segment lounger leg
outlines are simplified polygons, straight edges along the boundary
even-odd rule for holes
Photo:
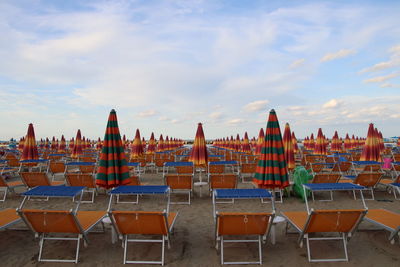
[[[259,248],[259,264],[262,265],[262,247],[261,240],[262,236],[260,234],[258,242]]]
[[[1,190],[4,192],[3,198],[0,200],[2,202],[4,202],[6,198],[8,190],[6,186],[4,190],[5,191]]]
[[[225,264],[224,263],[224,259],[223,261],[224,255],[224,251],[223,253],[224,247],[223,236],[221,236],[221,265]]]
[[[41,260],[43,248],[44,242],[44,234],[41,234],[40,237],[39,246],[40,246],[39,250],[38,261],[40,262]]]
[[[82,235],[80,234],[78,235],[77,244],[76,255],[75,259],[75,263],[78,263],[79,252],[80,246],[80,241],[82,237]]]
[[[124,243],[123,241],[124,247],[124,251],[123,260],[123,264],[126,264],[127,251],[128,241],[128,235],[124,235]]]
[[[162,239],[162,261],[161,265],[164,266],[164,261],[165,245],[165,237],[163,234]],[[170,247],[169,242],[169,240],[167,240],[168,242],[168,248]]]
[[[304,237],[306,239],[306,243],[308,258],[309,262],[311,262],[311,256],[310,249],[310,245],[309,241],[308,234],[305,234]]]
[[[348,257],[347,246],[347,239],[345,233],[342,233],[343,242],[345,253],[345,257],[346,261],[348,261]]]

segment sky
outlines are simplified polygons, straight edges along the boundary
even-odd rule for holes
[[[1,123],[0,141],[25,136],[29,123],[34,123],[36,138],[65,136],[71,139],[80,128],[83,135],[94,140],[104,135],[110,109],[116,109],[121,134],[132,140],[137,128],[147,140],[153,131],[157,139],[160,134],[185,139],[194,138],[198,122],[202,122],[206,138],[214,139],[248,132],[250,137],[257,136],[260,129],[266,126],[269,111],[275,108],[282,131],[287,122],[298,138],[302,138],[321,128],[327,137],[331,137],[336,129],[341,137],[347,133],[365,137],[371,121],[387,137],[400,135],[400,1],[345,0],[329,1],[282,1],[196,0],[158,1],[150,0],[134,1],[26,0],[14,1],[2,0],[0,4],[0,116]]]

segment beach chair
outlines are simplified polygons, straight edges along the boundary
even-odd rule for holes
[[[96,171],[96,165],[94,164],[92,165],[79,165],[79,171],[83,174],[94,174]],[[89,162],[91,162],[90,160]]]
[[[165,184],[169,186],[172,191],[170,192],[173,193],[187,193],[188,195],[188,201],[186,202],[169,202],[172,204],[186,204],[190,205],[191,203],[191,195],[193,191],[193,177],[192,175],[178,174],[177,175],[171,174],[166,174],[165,177]]]
[[[309,262],[323,262],[344,261],[348,261],[348,255],[347,244],[351,237],[358,227],[359,224],[367,212],[367,209],[340,210],[311,210],[309,214],[305,211],[282,212],[282,216],[287,219],[286,232],[290,224],[300,235],[298,239],[300,247],[302,247],[304,238],[306,242],[308,258]],[[316,240],[320,241],[323,240],[339,240],[343,242],[345,258],[313,258],[311,252],[310,241],[314,241]],[[337,233],[340,237],[332,236],[326,236],[310,237],[310,235],[324,234],[325,233]]]
[[[97,194],[97,186],[96,186],[94,178],[92,174],[82,174],[70,173],[66,173],[66,180],[68,185],[71,186],[84,186],[85,188],[84,192],[91,194],[91,200],[87,201],[82,200],[81,203],[94,203],[94,199]]]
[[[243,184],[244,183],[250,183],[253,181],[245,181],[245,177],[249,177],[253,178],[256,168],[257,164],[255,163],[242,163],[241,165],[240,172],[240,176]]]
[[[365,217],[365,220],[378,226],[390,232],[389,238],[388,239],[393,245],[395,241],[395,237],[399,234],[400,230],[400,214],[389,211],[385,209],[370,209]]]
[[[6,198],[8,191],[15,193],[14,189],[17,187],[24,186],[24,183],[21,181],[17,181],[9,182],[5,181],[3,176],[1,174],[0,176],[0,192],[3,192],[3,198],[0,199],[0,202],[4,202]]]
[[[340,182],[349,182],[366,187],[365,191],[366,190],[370,190],[372,198],[368,199],[365,200],[374,200],[374,189],[376,186],[380,181],[383,175],[381,172],[374,172],[376,173],[368,172],[362,172],[364,173],[360,173],[356,176],[344,176],[344,179],[340,179],[339,183]]]
[[[210,177],[209,187],[210,195],[214,189],[233,189],[237,187],[237,175],[235,174],[211,174]]]
[[[220,243],[221,249],[221,264],[262,264],[262,243],[263,237],[268,237],[275,213],[241,213],[219,212],[215,215],[217,216],[216,227],[216,247],[218,250],[218,243]],[[255,262],[248,262],[240,261],[242,262],[224,261],[224,243],[245,243],[258,243],[258,251],[259,259]],[[257,236],[257,239],[224,239],[229,236]]]
[[[49,181],[49,180],[46,173],[44,172],[20,172],[20,176],[21,176],[23,182],[27,188],[33,188],[37,186],[57,186],[62,185],[65,183],[62,181]]]
[[[0,211],[0,230],[6,229],[7,228],[21,221],[21,218],[17,213],[15,209],[7,208],[9,209],[4,209]]]
[[[169,249],[170,247],[169,238],[173,228],[175,221],[177,217],[177,213],[156,212],[142,211],[110,211],[109,214],[112,224],[119,236],[123,241],[124,253],[123,260],[123,264],[129,263],[144,264],[159,264],[164,265],[165,257],[165,242],[167,242]],[[153,243],[161,243],[161,261],[156,261],[132,260],[127,260],[128,244],[129,242],[144,243],[144,242]],[[129,235],[157,235],[162,237],[162,239],[136,239],[129,238]]]
[[[56,175],[62,174],[63,176],[66,170],[66,167],[64,162],[60,161],[50,161],[50,162],[47,169],[47,174],[48,172],[51,176],[53,181],[56,180]]]
[[[88,241],[87,236],[88,232],[94,228],[98,223],[102,223],[102,219],[106,216],[106,211],[79,211],[75,214],[73,211],[59,210],[49,210],[27,209],[17,209],[18,213],[27,225],[39,238],[39,252],[38,261],[49,262],[71,262],[78,263],[80,243],[81,239],[85,240],[83,245],[87,246]],[[68,240],[77,242],[75,257],[74,259],[46,259],[42,257],[44,244],[46,240]],[[65,234],[72,234],[77,236],[75,237],[64,237]],[[57,234],[62,234],[62,237],[58,237]]]
[[[331,170],[331,173],[340,173],[342,175],[348,174],[352,169],[352,163],[350,162],[342,161],[338,161],[333,167]]]
[[[326,183],[337,183],[341,177],[341,175],[339,174],[321,173],[319,174],[315,174],[311,182],[309,182],[313,184]],[[333,191],[329,191],[330,193],[330,199],[325,199],[319,201],[332,201],[333,199]],[[314,202],[315,200],[314,193],[315,192],[311,191],[311,195]]]

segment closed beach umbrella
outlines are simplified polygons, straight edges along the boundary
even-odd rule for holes
[[[54,136],[53,136],[51,144],[51,148],[50,146],[51,150],[53,150],[53,151],[57,149],[56,144],[56,140]]]
[[[142,137],[142,143],[143,151],[146,151],[146,145],[147,147],[146,141],[144,137]]]
[[[97,150],[101,150],[102,148],[102,142],[99,136],[96,144],[96,148]]]
[[[299,153],[299,147],[298,149],[297,139],[294,132],[293,131],[291,136],[292,138],[293,150],[295,154]]]
[[[157,152],[161,152],[165,150],[164,143],[163,135],[161,133],[158,143],[157,148]]]
[[[25,138],[23,137],[21,137],[19,142],[18,145],[18,150],[23,151]]]
[[[319,155],[327,155],[326,146],[326,144],[323,135],[322,130],[323,129],[319,128],[317,136],[317,139],[315,144],[313,153]]]
[[[127,165],[127,162],[123,147],[119,130],[117,118],[114,108],[110,113],[107,124],[102,150],[100,154],[99,166],[96,177],[96,184],[101,187],[108,188],[116,187],[116,186],[128,184],[130,181],[129,169]]]
[[[35,160],[39,159],[38,151],[37,147],[33,125],[31,122],[28,127],[28,129],[26,137],[24,142],[24,146],[22,154],[20,160]]]
[[[383,137],[382,133],[379,131],[378,132],[378,139],[379,143],[380,153],[383,153],[385,149]]]
[[[289,123],[286,123],[284,132],[283,137],[283,142],[285,158],[287,165],[288,170],[291,170],[295,168],[294,150],[293,147],[291,132]]]
[[[168,136],[166,136],[164,143],[164,151],[172,149],[170,147],[170,141]]]
[[[315,144],[314,135],[312,132],[310,138],[308,141],[309,143],[308,142],[309,148],[310,150],[314,150]]]
[[[351,141],[347,132],[344,142],[344,150],[350,150],[351,148]]]
[[[82,144],[81,133],[80,129],[78,129],[76,137],[74,142],[74,146],[71,155],[71,157],[76,159],[77,158],[83,154]]]
[[[269,114],[266,132],[264,142],[256,169],[255,178],[253,179],[254,183],[258,185],[259,188],[284,188],[289,186],[289,181],[287,167],[284,154],[284,150],[281,133],[278,120],[274,109],[272,109]]]
[[[66,149],[66,141],[64,135],[62,135],[60,143],[58,148],[58,152],[63,153],[65,153]]]
[[[154,154],[156,149],[156,142],[154,137],[154,133],[152,131],[151,135],[148,145],[146,153],[149,154]]]
[[[337,131],[335,131],[333,138],[332,136],[331,147],[331,152],[340,152],[341,150],[341,146]]]
[[[241,151],[247,154],[251,154],[251,149],[248,136],[247,132],[245,132],[244,138],[242,143],[242,147]]]
[[[189,161],[194,163],[193,164],[196,166],[200,167],[204,167],[207,165],[208,159],[208,155],[207,150],[204,133],[203,131],[202,124],[198,122],[198,127],[197,129],[195,138],[194,143],[192,147],[191,153],[189,157]]]
[[[363,147],[362,153],[360,159],[362,161],[381,161],[381,157],[380,154],[378,141],[376,137],[375,131],[373,123],[370,123],[368,131],[367,138]]]
[[[254,154],[257,155],[261,155],[261,152],[265,137],[264,131],[262,127],[259,132],[259,134],[256,147],[255,152]]]
[[[141,141],[141,139],[139,129],[137,129],[136,132],[134,140],[131,146],[131,153],[130,157],[132,159],[130,160],[135,159],[142,157],[144,153],[143,148]]]
[[[71,152],[71,154],[74,147],[75,142],[73,136],[70,140],[69,145],[69,149]]]

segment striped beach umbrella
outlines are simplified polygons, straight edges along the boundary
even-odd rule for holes
[[[333,152],[340,152],[341,150],[341,144],[338,142],[340,142],[337,131],[336,130],[332,138],[331,142],[331,146],[330,151]]]
[[[378,139],[380,151],[380,153],[383,153],[385,149],[384,143],[383,136],[381,131],[378,131]]]
[[[130,158],[131,160],[136,159],[137,159],[143,156],[144,153],[142,144],[140,134],[139,129],[137,129],[136,132],[134,140],[131,146],[131,153]]]
[[[116,186],[128,184],[130,181],[129,169],[127,165],[126,157],[124,151],[118,126],[117,116],[115,110],[111,110],[111,111],[109,116],[105,133],[103,146],[100,154],[99,161],[99,166],[96,177],[96,184],[101,187],[108,188],[116,187]]]
[[[82,143],[81,133],[80,129],[78,129],[76,137],[74,143],[73,149],[71,155],[71,157],[76,159],[77,158],[83,154]]]
[[[161,133],[160,136],[157,147],[157,152],[161,152],[165,150],[163,135]]]
[[[279,124],[275,110],[272,109],[269,114],[266,132],[264,142],[256,169],[255,178],[253,179],[254,183],[258,185],[259,188],[284,188],[289,186],[289,181],[287,167],[284,154],[284,149]]]
[[[291,132],[289,123],[286,123],[284,132],[283,137],[283,142],[285,159],[286,161],[288,170],[291,170],[295,168],[294,148],[293,147]]]
[[[44,149],[46,150],[50,149],[50,142],[48,138],[46,137]]]
[[[18,145],[18,150],[22,152],[24,147],[25,138],[23,137],[21,137],[19,142]]]
[[[72,153],[74,146],[75,142],[74,137],[72,137],[69,142],[69,146],[68,144],[69,149],[71,152]]]
[[[362,161],[382,161],[381,158],[379,148],[379,144],[376,135],[373,123],[370,123],[368,131],[367,138],[363,147],[362,153],[360,159]]]
[[[24,146],[20,160],[35,160],[39,159],[38,151],[37,147],[33,125],[31,122],[28,127],[28,129],[26,137],[24,142]]]
[[[192,148],[191,153],[189,157],[189,161],[194,163],[193,164],[196,166],[200,167],[204,167],[207,165],[208,159],[208,154],[203,130],[202,125],[201,123],[198,123],[198,127],[196,133],[195,139]]]
[[[56,140],[54,135],[51,142],[51,144],[50,149],[54,151],[57,150],[56,144]]]
[[[241,152],[243,152],[247,154],[251,154],[251,149],[248,136],[247,132],[245,132],[244,137],[241,148]]]
[[[142,137],[142,143],[143,151],[146,151],[146,147],[147,147],[146,141],[144,137]]]
[[[308,145],[310,150],[314,150],[315,144],[314,135],[312,132],[311,135],[308,141]]]
[[[170,141],[168,136],[166,136],[164,143],[164,151],[172,149],[170,147]]]
[[[58,149],[58,152],[63,153],[65,153],[66,149],[66,141],[64,135],[62,135]]]
[[[346,135],[346,136],[344,140],[344,150],[347,150],[345,151],[352,149],[351,145],[351,141],[349,136],[347,132]]]
[[[292,136],[292,141],[294,152],[295,154],[299,153],[299,147],[298,149],[297,139],[294,132],[292,132],[291,138]]]
[[[154,137],[154,133],[152,131],[151,135],[148,145],[146,153],[149,154],[154,154],[156,150],[156,142]]]
[[[254,154],[257,155],[261,155],[261,152],[265,137],[264,130],[262,127],[259,132],[259,134],[256,147],[255,152]]]
[[[326,144],[323,135],[322,130],[323,129],[319,128],[317,136],[317,139],[314,148],[313,153],[317,155],[327,155],[326,146]]]
[[[102,142],[99,136],[96,144],[96,148],[97,150],[101,150],[102,148]]]

